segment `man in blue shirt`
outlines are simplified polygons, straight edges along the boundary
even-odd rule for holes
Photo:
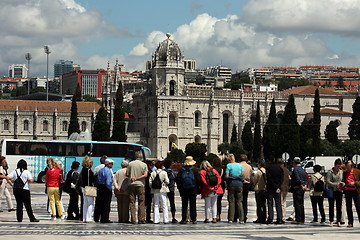
[[[105,167],[99,170],[97,179],[98,183],[97,198],[96,198],[94,214],[94,221],[97,222],[106,223],[112,223],[109,219],[111,201],[112,195],[113,175],[112,168],[114,161],[111,159],[106,159],[105,162]]]
[[[293,202],[295,210],[295,219],[296,220],[291,223],[299,224],[303,224],[305,220],[304,203],[304,194],[307,188],[307,186],[308,182],[306,177],[306,173],[302,167],[300,165],[300,158],[296,157],[295,156],[293,164],[294,168],[291,177],[291,183],[293,191]]]

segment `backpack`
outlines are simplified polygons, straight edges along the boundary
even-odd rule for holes
[[[207,169],[206,172],[206,176],[205,174],[207,184],[210,186],[216,186],[218,183],[218,179],[212,168],[211,169]]]
[[[185,189],[191,189],[196,187],[195,177],[193,172],[192,167],[188,169],[186,168],[182,168],[183,171],[181,177],[182,188]]]
[[[15,171],[17,175],[17,177],[13,184],[13,188],[16,189],[23,189],[25,185],[25,184],[21,178],[21,176],[23,172],[20,173],[20,176],[16,170]]]
[[[325,187],[325,184],[323,180],[322,179],[324,177],[319,178],[321,179],[318,178],[314,175],[314,176],[317,180],[317,181],[314,186],[314,191],[316,192],[320,192],[324,191]]]
[[[162,183],[160,179],[159,173],[157,173],[153,181],[152,180],[152,184],[151,188],[156,189],[161,189],[162,187]]]

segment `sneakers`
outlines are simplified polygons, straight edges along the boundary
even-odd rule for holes
[[[217,219],[215,218],[210,222],[215,223],[217,223]]]
[[[14,208],[12,208],[7,211],[9,212],[17,210]]]
[[[58,219],[55,217],[51,217],[50,221],[56,221]]]
[[[204,222],[205,223],[210,223],[209,219],[205,219]]]
[[[233,223],[233,221],[229,220],[228,223]]]
[[[171,223],[178,223],[178,220],[174,219],[172,219]]]
[[[63,215],[60,217],[62,221],[63,220],[67,218],[65,217],[67,216]]]

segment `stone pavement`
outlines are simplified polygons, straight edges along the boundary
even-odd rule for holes
[[[136,225],[115,223],[109,224],[103,224],[99,223],[87,224],[77,221],[70,221],[64,220],[50,221],[50,215],[46,210],[46,197],[43,184],[32,184],[31,189],[33,208],[35,215],[40,221],[40,223],[30,223],[25,212],[24,214],[24,221],[19,224],[16,220],[15,212],[9,212],[5,211],[0,214],[0,239],[14,239],[20,237],[27,240],[38,239],[50,239],[55,240],[62,239],[104,239],[104,237],[109,240],[121,238],[132,240],[139,240],[151,238],[158,240],[165,239],[169,240],[176,239],[206,239],[210,236],[222,239],[325,239],[337,237],[341,237],[341,239],[353,239],[358,237],[360,232],[360,226],[355,212],[355,224],[354,228],[339,227],[329,227],[328,225],[312,224],[308,223],[312,220],[312,213],[310,201],[307,192],[305,201],[306,205],[306,223],[303,225],[296,225],[288,223],[281,225],[265,225],[253,224],[252,221],[256,219],[254,193],[250,191],[249,198],[249,204],[248,223],[244,224],[228,224],[226,220],[227,214],[227,204],[226,197],[223,198],[223,206],[222,223],[208,224],[203,223],[204,217],[204,202],[199,196],[197,201],[198,219],[198,224],[188,224],[184,225],[178,224],[162,224],[156,225],[152,224]],[[117,221],[116,204],[115,198],[112,200],[111,220]],[[180,220],[181,206],[180,196],[176,196],[177,215],[177,219]],[[291,197],[289,197],[287,212],[288,216],[293,210]],[[63,200],[64,206],[66,209],[69,198],[67,194],[63,194]],[[325,203],[326,211],[328,214],[327,203]],[[1,207],[5,207],[4,201]]]

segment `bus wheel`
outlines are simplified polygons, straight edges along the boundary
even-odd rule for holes
[[[40,183],[45,183],[45,175],[46,175],[45,171],[41,171],[43,172],[40,172],[37,178],[37,182]]]

